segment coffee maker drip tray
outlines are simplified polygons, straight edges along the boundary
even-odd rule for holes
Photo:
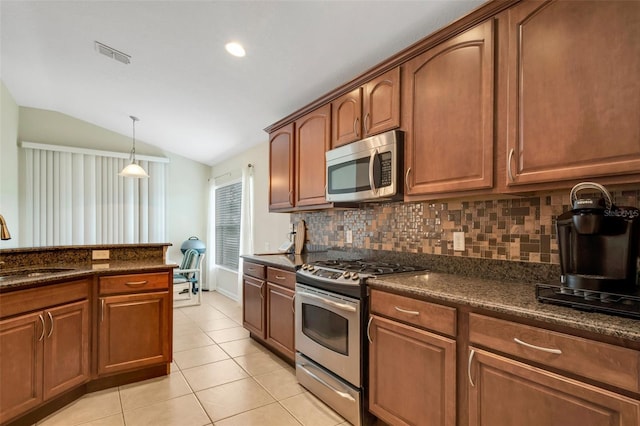
[[[537,300],[541,302],[562,305],[585,311],[598,312],[640,319],[640,291],[630,294],[619,294],[608,292],[589,290],[571,288],[559,285],[543,284],[536,284],[536,294]]]

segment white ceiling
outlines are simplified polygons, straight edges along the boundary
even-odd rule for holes
[[[125,135],[131,135],[131,114],[142,119],[136,126],[136,138],[157,147],[209,165],[215,165],[240,152],[267,139],[264,128],[352,79],[390,56],[479,6],[483,0],[346,1],[22,1],[1,0],[1,50],[0,77],[19,105],[57,111]],[[132,56],[131,64],[125,65],[97,53],[93,41],[98,41]],[[248,52],[245,58],[232,57],[224,50],[224,44],[231,40],[241,42]]]

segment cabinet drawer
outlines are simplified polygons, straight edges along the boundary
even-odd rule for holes
[[[99,294],[129,293],[152,290],[164,290],[168,289],[169,278],[167,273],[149,273],[147,274],[133,274],[127,275],[105,276],[99,278]]]
[[[243,274],[260,279],[265,279],[266,275],[265,271],[266,267],[262,265],[255,263],[249,262],[245,260],[243,263]]]
[[[470,343],[536,362],[624,389],[636,392],[640,391],[640,352],[621,347],[512,322],[470,313]]]
[[[295,285],[296,277],[294,272],[286,271],[285,270],[269,267],[267,269],[267,281],[286,287],[290,289],[295,289]]]
[[[88,279],[71,282],[39,287],[0,294],[0,318],[2,318],[63,304],[88,298],[90,285],[91,281]]]
[[[379,291],[377,290],[371,290],[371,312],[412,324],[427,329],[451,336],[456,336],[456,309],[407,297]]]

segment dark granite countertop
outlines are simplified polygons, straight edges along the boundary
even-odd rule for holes
[[[317,253],[304,253],[299,255],[291,254],[264,254],[242,255],[241,257],[249,261],[261,264],[280,268],[292,271],[296,271],[302,264],[327,259],[327,252],[319,252]]]
[[[127,261],[114,261],[95,263],[78,264],[74,263],[52,263],[44,265],[25,267],[0,269],[0,292],[6,292],[46,285],[66,280],[79,279],[98,274],[129,273],[138,273],[151,272],[163,269],[178,267],[173,263],[162,263],[154,260],[142,259]]]
[[[425,273],[409,273],[389,275],[367,280],[368,285],[372,288],[391,291],[409,296],[425,297],[438,301],[484,309],[515,316],[550,323],[609,336],[640,342],[640,321],[611,315],[580,311],[566,307],[541,303],[536,300],[535,284],[502,281],[460,276],[449,274],[427,272]]]

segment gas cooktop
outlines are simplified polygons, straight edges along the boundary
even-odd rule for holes
[[[411,266],[394,263],[383,262],[367,260],[345,260],[339,259],[337,260],[330,260],[314,262],[311,265],[315,267],[320,267],[361,274],[370,275],[380,275],[405,272],[420,271],[425,270],[425,268],[416,266]]]

